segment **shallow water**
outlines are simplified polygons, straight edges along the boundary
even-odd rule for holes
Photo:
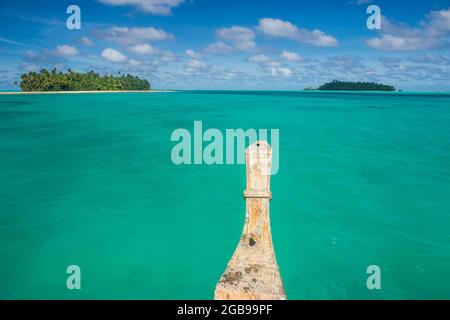
[[[10,96],[0,96],[0,298],[124,299],[209,299],[239,240],[244,220],[245,204],[242,193],[245,187],[245,167],[241,165],[205,166],[175,166],[171,160],[171,133],[178,128],[192,129],[194,120],[202,120],[204,128],[255,128],[280,129],[280,172],[272,178],[271,220],[276,253],[288,298],[293,299],[387,299],[450,298],[450,94],[385,94],[298,92],[219,92]],[[78,264],[82,271],[82,291],[69,291],[66,287],[66,266]],[[366,288],[366,267],[376,264],[382,269],[382,290],[371,291]]]

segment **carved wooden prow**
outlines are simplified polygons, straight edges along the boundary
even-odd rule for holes
[[[279,268],[277,264],[271,236],[269,203],[272,197],[270,189],[272,150],[268,143],[264,141],[259,141],[250,146],[246,151],[246,162],[247,188],[244,194],[246,201],[246,215],[243,233],[237,248],[226,269],[215,289],[215,300],[286,300],[285,290],[281,278]]]

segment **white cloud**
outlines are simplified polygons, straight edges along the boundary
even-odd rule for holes
[[[94,45],[93,41],[89,38],[85,36],[81,38],[80,41],[81,44],[87,46],[92,46]]]
[[[430,21],[429,26],[431,28],[435,31],[449,32],[450,30],[450,8],[449,8],[445,10],[433,11],[430,12],[427,17]]]
[[[322,62],[321,65],[325,71],[326,69],[330,74],[334,72],[335,73],[341,75],[351,75],[362,78],[366,77],[371,74],[374,70],[370,67],[364,63],[364,61],[361,57],[350,54],[344,54],[342,55],[329,56],[326,61]]]
[[[113,27],[102,31],[96,31],[95,34],[100,37],[105,39],[111,41],[124,45],[135,45],[143,43],[149,41],[159,41],[170,40],[175,39],[173,35],[163,30],[152,27]]]
[[[101,57],[108,61],[116,63],[123,63],[127,61],[128,59],[125,55],[120,52],[116,50],[111,48],[106,48],[108,49],[103,50],[101,54]]]
[[[136,54],[138,54],[148,56],[153,56],[158,57],[151,61],[152,65],[158,64],[159,66],[162,62],[165,63],[171,62],[177,60],[177,57],[173,52],[169,51],[162,51],[148,44],[140,44],[129,47],[128,50]]]
[[[205,50],[205,52],[213,54],[226,54],[238,51],[250,51],[256,48],[255,38],[255,34],[253,30],[248,28],[237,26],[233,26],[229,28],[221,28],[216,30],[216,37],[217,41],[208,46]]]
[[[115,6],[123,6],[127,5],[129,6],[133,6],[141,10],[146,13],[157,15],[172,15],[172,9],[179,6],[185,0],[99,0],[99,2]]]
[[[423,42],[420,37],[414,37],[408,38],[410,37],[395,36],[390,34],[386,34],[376,38],[368,39],[367,43],[370,47],[390,51],[402,51],[422,49],[429,47],[431,47],[431,43]]]
[[[292,76],[293,72],[289,68],[283,67],[279,67],[281,68],[271,68],[271,72],[272,76],[281,76],[285,78],[288,78]]]
[[[192,59],[197,59],[197,60],[201,58],[201,54],[198,53],[190,49],[189,49],[185,50],[186,57],[187,56]]]
[[[131,59],[129,60],[127,65],[130,67],[134,67],[139,66],[143,63],[142,62],[134,59]]]
[[[233,47],[224,43],[225,42],[218,41],[211,44],[204,50],[206,53],[213,54],[226,54],[231,53],[235,51]]]
[[[406,51],[431,49],[448,46],[450,42],[450,8],[445,10],[433,11],[426,15],[425,19],[420,22],[419,27],[413,27],[403,24],[392,23],[387,17],[383,17],[381,30],[382,34],[378,37],[374,37],[366,40],[366,42],[370,47],[381,50],[390,51]]]
[[[164,62],[171,62],[177,60],[177,56],[172,52],[170,51],[164,51],[161,56],[161,60]]]
[[[223,71],[223,79],[228,81],[237,78],[240,74],[240,72],[238,70],[234,69],[227,69]]]
[[[251,29],[243,27],[237,26],[233,26],[230,28],[222,28],[217,30],[216,33],[217,38],[222,41],[231,43],[237,50],[244,51],[248,51],[252,50],[257,47],[255,41],[254,43],[255,33]]]
[[[312,30],[302,29],[299,28],[295,25],[290,22],[278,19],[268,18],[264,18],[259,21],[258,31],[259,30],[265,35],[270,37],[279,38],[285,38],[295,40],[303,43],[310,44],[316,46],[323,47],[338,46],[338,41],[335,37],[326,34],[322,31],[317,29]]]
[[[287,67],[282,66],[280,62],[275,60],[268,56],[260,54],[261,55],[256,55],[249,58],[249,62],[257,63],[264,70],[270,74],[275,77],[280,77],[289,78],[293,75],[293,71]]]
[[[296,38],[298,34],[299,30],[296,26],[289,22],[283,21],[279,19],[264,18],[259,21],[259,30],[261,31],[266,35],[273,37],[290,38]]]
[[[74,46],[65,45],[61,45],[56,47],[56,54],[60,56],[66,57],[70,57],[78,55],[79,52],[78,51]]]
[[[263,63],[261,64],[267,63],[273,60],[268,56],[261,54],[260,55],[256,55],[249,58],[250,63],[251,62],[258,63]]]
[[[301,57],[297,54],[296,53],[285,50],[281,53],[281,57],[286,60],[289,61],[294,62],[303,60],[302,59],[302,57]]]
[[[442,65],[450,66],[450,57],[442,56],[444,55],[439,55],[423,54],[425,55],[412,57],[409,60],[416,63]]]
[[[187,73],[194,74],[203,73],[209,71],[210,67],[210,66],[199,60],[191,59],[185,63],[184,68]]]
[[[138,54],[147,55],[154,55],[159,53],[159,50],[148,44],[139,44],[129,48],[130,50],[131,51]]]

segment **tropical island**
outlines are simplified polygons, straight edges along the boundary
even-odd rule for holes
[[[389,85],[385,85],[371,82],[347,82],[335,80],[325,84],[316,89],[322,91],[396,91],[395,87]]]
[[[119,74],[118,76],[108,75],[101,75],[93,71],[85,73],[80,73],[70,70],[64,73],[55,69],[51,71],[43,69],[38,72],[29,72],[21,76],[21,81],[20,86],[23,92],[66,92],[99,91],[147,91],[151,89],[149,81],[129,74]]]

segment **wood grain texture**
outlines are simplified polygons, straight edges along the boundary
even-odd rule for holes
[[[268,143],[264,141],[257,141],[246,150],[246,162],[247,188],[244,193],[246,201],[246,217],[242,235],[236,250],[219,282],[216,287],[215,294],[215,300],[285,300],[286,296],[276,259],[271,236],[269,203],[272,197],[270,189],[272,150]]]

